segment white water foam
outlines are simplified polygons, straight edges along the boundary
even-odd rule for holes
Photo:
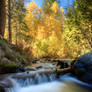
[[[14,79],[11,79],[12,82],[14,87],[9,89],[6,89],[6,92],[92,92],[87,90],[86,90],[80,87],[80,85],[85,85],[84,88],[85,88],[86,84],[74,78],[67,76],[69,77],[63,76],[62,80],[64,81],[59,81],[61,82],[57,81],[44,83],[32,85],[21,86],[21,84],[24,82],[19,82]]]
[[[54,82],[50,83],[46,83],[38,85],[25,87],[19,89],[17,92],[63,92],[63,88],[67,86],[66,85],[62,83],[57,82]]]

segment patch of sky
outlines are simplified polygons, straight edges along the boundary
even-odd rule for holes
[[[65,13],[66,11],[67,13],[67,8],[71,8],[73,4],[73,1],[75,0],[61,0],[59,4],[60,7],[63,7]],[[24,5],[28,5],[29,2],[34,1],[36,2],[38,7],[42,7],[43,0],[27,0],[27,3]]]

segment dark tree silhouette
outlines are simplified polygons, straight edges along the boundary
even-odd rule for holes
[[[4,36],[5,29],[6,19],[6,7],[5,9],[6,3],[5,5],[6,1],[7,0],[0,0],[0,34],[3,38]]]
[[[12,42],[12,37],[11,24],[11,0],[8,0],[8,25],[9,37],[9,42],[13,43]]]

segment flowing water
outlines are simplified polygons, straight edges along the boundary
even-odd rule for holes
[[[75,78],[65,75],[61,77],[61,76],[57,79],[55,74],[51,74],[49,77],[45,75],[44,74],[40,76],[41,75],[36,74],[36,76],[32,79],[33,78],[28,78],[24,80],[25,79],[21,80],[23,79],[14,79],[10,78],[11,82],[12,80],[13,86],[12,88],[8,88],[4,89],[7,91],[5,92],[92,92],[91,89],[92,91],[91,87],[92,89],[91,85],[84,83],[80,81]]]

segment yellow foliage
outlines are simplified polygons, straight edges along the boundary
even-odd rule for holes
[[[59,7],[57,2],[55,1],[52,5],[52,7],[51,8],[54,13],[57,13],[59,11]]]
[[[60,11],[63,13],[64,12],[62,7],[61,6]]]
[[[63,13],[59,10],[59,7],[57,2],[54,2],[51,8],[49,3],[47,3],[47,7],[46,5],[44,12],[41,8],[37,7],[36,3],[33,1],[27,6],[26,10],[27,8],[27,13],[25,18],[26,22],[27,26],[28,24],[29,31],[26,35],[33,37],[34,41],[31,44],[32,49],[33,47],[33,53],[35,57],[39,57],[51,54],[51,56],[55,56],[53,55],[60,56],[61,54],[60,50],[61,51],[62,51],[63,54],[63,44],[62,46],[63,42],[63,38],[62,34],[63,32],[63,28],[62,23],[63,25],[63,19],[61,18]],[[53,12],[50,11],[52,10]]]
[[[37,8],[37,4],[33,1],[29,3],[27,7],[26,6],[27,11],[30,11],[28,12],[35,10]]]
[[[80,40],[81,39],[83,39],[83,36],[81,36],[81,31],[76,28],[78,27],[73,27],[71,28],[72,25],[64,23],[67,22],[68,18],[66,17],[64,17],[64,12],[62,6],[60,9],[58,3],[56,1],[53,3],[52,4],[48,3],[46,5],[44,11],[41,7],[37,7],[37,5],[35,1],[33,1],[29,3],[27,7],[26,5],[26,10],[25,17],[23,21],[23,24],[26,24],[27,29],[28,30],[24,31],[26,28],[24,28],[24,30],[22,28],[18,28],[19,22],[20,21],[12,21],[11,27],[13,28],[12,32],[13,38],[13,43],[15,43],[17,41],[17,32],[19,32],[23,34],[23,36],[28,37],[29,41],[29,43],[25,42],[27,41],[23,39],[22,36],[18,36],[19,37],[18,43],[21,44],[27,45],[31,47],[33,56],[38,58],[41,57],[48,56],[53,57],[68,58],[66,57],[74,58],[78,56],[78,54],[83,53],[85,53],[85,51],[89,51],[85,48],[89,46],[84,44],[86,44],[85,40],[81,40],[81,44],[80,42],[79,44],[75,42],[76,34],[77,34],[80,35]],[[91,33],[91,29],[92,25],[90,24],[89,26],[89,23],[86,29],[90,28],[89,32]],[[6,30],[5,34],[5,38],[9,37],[8,36],[8,30]],[[69,8],[67,9],[68,13],[70,13],[73,11]],[[92,9],[92,7],[87,7],[90,9]],[[82,20],[81,23],[82,21],[85,26],[85,24]],[[80,14],[81,14],[81,12],[77,13]],[[69,28],[68,26],[69,26],[71,27]],[[91,36],[91,35],[92,34],[88,35]],[[15,36],[16,39],[14,39]],[[79,39],[78,36],[77,39]]]

